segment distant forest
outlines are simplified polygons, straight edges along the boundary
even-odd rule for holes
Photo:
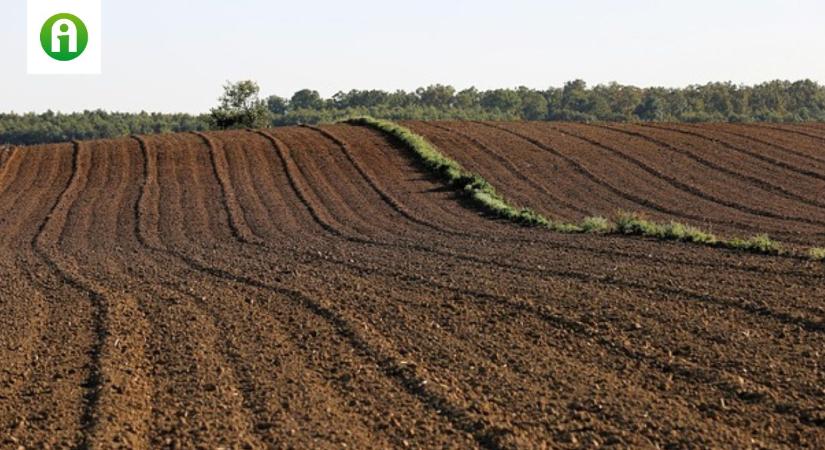
[[[227,86],[227,91],[242,85],[246,90],[221,98],[222,106],[207,114],[112,113],[98,110],[67,114],[48,112],[41,114],[0,114],[0,144],[24,145],[82,139],[106,138],[128,135],[203,130],[236,126],[237,122],[221,120],[219,113],[237,114],[239,107],[246,114],[254,110],[253,123],[258,126],[330,122],[350,117],[366,115],[393,120],[413,119],[520,120],[637,122],[642,121],[671,122],[788,122],[825,121],[825,87],[811,80],[791,81],[772,81],[748,87],[731,83],[711,83],[680,88],[642,88],[614,83],[589,87],[581,80],[574,80],[561,87],[538,90],[527,88],[480,90],[472,88],[459,91],[449,85],[433,85],[412,91],[350,90],[323,99],[317,91],[304,89],[287,98],[275,96],[260,99],[258,85],[251,81]],[[234,102],[240,95],[241,103]]]

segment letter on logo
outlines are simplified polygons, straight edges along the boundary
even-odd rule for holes
[[[78,50],[77,31],[75,24],[70,20],[66,19],[58,19],[52,26],[52,34],[51,51],[54,53],[59,53],[63,52],[61,38],[68,38],[68,48],[66,51],[69,53],[77,53]]]

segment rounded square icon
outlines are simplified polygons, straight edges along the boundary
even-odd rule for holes
[[[101,70],[102,25],[101,20],[101,0],[27,0],[27,65],[29,74],[99,74]]]

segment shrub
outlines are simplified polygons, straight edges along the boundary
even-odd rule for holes
[[[656,237],[661,237],[661,231],[658,225],[646,219],[641,215],[637,213],[631,213],[623,212],[618,215],[616,222],[616,229],[619,233],[631,235],[636,235]]]
[[[604,234],[613,231],[613,226],[608,219],[598,216],[584,218],[579,227],[582,232],[589,233]]]
[[[765,254],[780,254],[783,250],[781,244],[773,240],[767,234],[760,234],[745,240],[741,239],[733,239],[725,243],[725,247],[735,249]]]
[[[809,249],[808,254],[809,258],[815,261],[825,261],[825,248],[813,248]]]
[[[677,222],[670,221],[672,222],[662,226],[662,232],[666,239],[687,242],[712,245],[717,243],[718,239],[712,234],[695,227]]]

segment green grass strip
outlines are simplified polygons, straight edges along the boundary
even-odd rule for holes
[[[429,170],[437,175],[455,189],[463,191],[466,195],[478,208],[491,215],[529,226],[547,226],[551,223],[540,214],[528,208],[515,208],[500,195],[491,184],[479,175],[466,170],[457,162],[447,157],[421,136],[414,133],[410,130],[393,122],[367,117],[361,117],[347,120],[348,123],[368,126],[379,130],[400,141],[415,154],[418,160]]]
[[[614,234],[641,236],[663,240],[682,242],[761,254],[776,255],[784,253],[782,245],[763,234],[747,238],[721,239],[696,227],[676,222],[660,223],[649,220],[637,213],[619,213],[613,221],[603,217],[587,217],[577,224],[552,221],[532,209],[515,207],[499,194],[493,186],[478,174],[466,170],[456,161],[446,156],[423,137],[394,122],[370,117],[359,117],[346,120],[346,123],[366,126],[376,129],[403,143],[425,167],[455,189],[463,191],[478,209],[488,214],[526,226],[544,227],[556,232],[566,233]],[[809,258],[815,260],[825,260],[825,249],[810,249]]]

